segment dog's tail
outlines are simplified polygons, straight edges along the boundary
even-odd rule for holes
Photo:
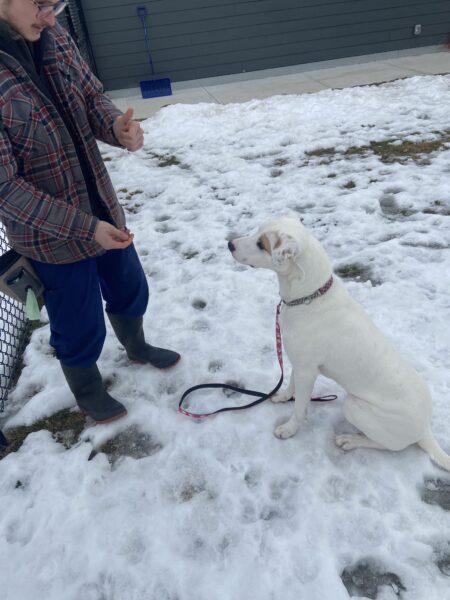
[[[423,449],[431,458],[437,465],[446,470],[450,472],[450,456],[444,452],[436,440],[431,430],[432,429],[428,429],[423,437],[418,443],[419,447]]]

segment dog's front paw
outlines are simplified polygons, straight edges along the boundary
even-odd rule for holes
[[[285,391],[279,391],[274,395],[270,397],[271,401],[275,403],[287,402],[288,401],[293,397]]]
[[[277,438],[282,439],[286,439],[293,436],[297,432],[298,428],[294,426],[288,421],[288,422],[278,426],[275,430],[274,433]]]

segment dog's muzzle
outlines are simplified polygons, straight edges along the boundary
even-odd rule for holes
[[[236,249],[235,244],[234,246],[233,241],[229,241],[228,244],[228,250],[229,248],[230,252],[234,252]]]

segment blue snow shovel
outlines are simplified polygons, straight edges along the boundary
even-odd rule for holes
[[[142,96],[145,99],[154,97],[158,97],[172,95],[171,83],[169,78],[162,78],[160,79],[153,79],[141,81],[140,85]],[[155,77],[155,72],[151,53],[149,35],[147,23],[147,16],[148,14],[146,6],[137,6],[137,14],[141,22],[143,28],[147,52],[152,76]]]

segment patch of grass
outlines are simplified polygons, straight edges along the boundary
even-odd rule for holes
[[[184,260],[189,260],[197,256],[198,256],[199,252],[197,251],[191,250],[193,251],[188,251],[183,253],[182,255]]]
[[[370,268],[362,264],[358,263],[352,263],[338,267],[334,270],[336,274],[340,277],[344,279],[354,280],[363,282],[370,281],[375,286],[381,283],[378,279],[374,277]]]
[[[366,146],[361,147],[353,146],[345,150],[344,155],[347,156],[362,155],[366,154],[369,148]]]
[[[359,156],[365,156],[371,153],[379,156],[380,160],[386,164],[401,163],[411,159],[421,164],[429,164],[429,159],[425,158],[430,154],[443,149],[450,144],[450,130],[445,130],[441,132],[433,132],[438,137],[434,140],[418,141],[412,141],[406,140],[398,143],[398,140],[374,141],[366,145],[358,147],[353,145],[344,152],[339,152],[333,147],[321,148],[311,151],[305,151],[306,157],[326,158],[330,159],[334,156],[338,157],[341,155],[346,157]]]
[[[45,419],[40,420],[29,426],[21,426],[9,429],[4,432],[9,443],[8,447],[0,451],[0,459],[16,451],[20,448],[27,436],[31,433],[43,430],[49,431],[56,441],[68,449],[79,441],[80,434],[84,430],[86,417],[79,412],[65,409]],[[101,452],[105,453],[112,464],[122,456],[137,458],[151,455],[162,449],[162,445],[153,439],[149,434],[139,431],[135,425],[121,432],[101,446],[99,449],[92,451],[89,460]]]
[[[272,169],[270,173],[270,175],[273,179],[274,178],[281,176],[283,173],[284,172],[280,169]]]
[[[273,150],[275,151],[270,151],[262,153],[251,153],[244,155],[241,156],[242,159],[250,161],[257,160],[267,159],[277,155],[280,152],[277,150]]]
[[[400,208],[397,214],[401,216],[406,218],[410,217],[415,214],[415,211],[407,208]]]
[[[192,484],[186,483],[179,491],[179,500],[183,503],[188,502],[194,498],[197,495],[207,490],[203,482],[201,483]]]
[[[370,148],[374,154],[378,155],[383,163],[389,164],[397,162],[402,162],[408,159],[417,160],[424,155],[440,150],[450,140],[450,136],[447,132],[447,135],[443,135],[441,139],[419,142],[405,141],[399,144],[387,141],[383,142],[370,142]]]
[[[360,264],[351,264],[345,265],[336,269],[335,270],[336,274],[343,278],[350,279],[355,279],[359,278],[367,273],[367,268]]]
[[[131,192],[130,192],[128,196],[131,198],[132,197],[135,195],[142,194],[143,192],[144,191],[139,189]]]
[[[159,166],[162,167],[177,166],[181,165],[181,162],[176,158],[178,157],[171,155],[173,156],[160,157],[159,160]]]
[[[344,183],[343,188],[348,189],[352,189],[356,187],[356,185],[354,181],[350,180],[345,185]]]
[[[181,166],[181,161],[174,155],[162,155],[152,152],[148,152],[147,154],[158,161],[158,166],[162,168],[173,166]]]
[[[273,166],[278,167],[282,167],[287,165],[288,163],[289,165],[289,160],[285,158],[279,158],[274,161]]]
[[[124,207],[125,209],[128,213],[137,214],[142,206],[142,204],[141,203],[137,203],[131,206],[126,206]]]
[[[143,193],[143,190],[138,189],[138,190],[129,191],[127,188],[122,188],[118,190],[118,194],[123,194],[127,196],[125,196],[125,200],[131,200],[135,195],[139,195]]]
[[[433,202],[433,206],[426,208],[422,211],[425,214],[433,214],[437,215],[450,216],[450,209],[447,205],[446,207],[445,202],[444,202],[440,200],[436,200]]]
[[[78,441],[79,436],[85,426],[85,417],[79,412],[66,409],[56,413],[50,417],[38,421],[29,426],[21,426],[9,429],[4,432],[9,442],[9,446],[0,452],[0,459],[4,457],[12,452],[16,452],[30,433],[45,430],[49,431],[57,441],[61,443],[68,448]]]
[[[334,147],[330,148],[321,148],[311,151],[306,151],[304,155],[312,157],[317,157],[332,156],[336,154],[336,151]]]
[[[445,250],[450,248],[449,244],[442,244],[435,242],[429,242],[431,243],[423,242],[424,243],[414,242],[416,243],[410,242],[402,241],[399,243],[403,246],[407,247],[420,248],[424,248],[434,250]]]

